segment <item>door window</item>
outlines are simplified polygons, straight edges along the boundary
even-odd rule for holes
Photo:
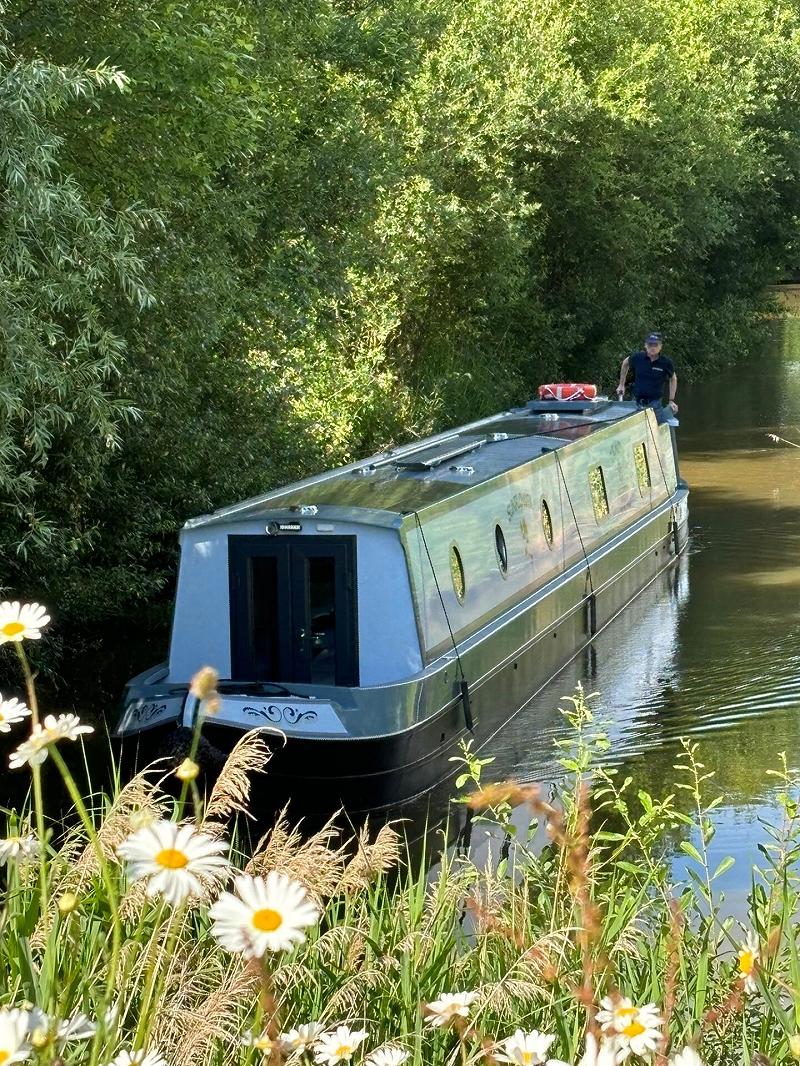
[[[258,677],[270,679],[276,677],[279,672],[279,647],[278,620],[279,616],[278,595],[278,561],[273,555],[250,558],[250,589],[252,628],[253,664],[254,672]]]
[[[336,610],[335,559],[331,557],[319,557],[308,560],[308,576],[310,639],[309,660],[310,681],[319,684],[336,684]]]

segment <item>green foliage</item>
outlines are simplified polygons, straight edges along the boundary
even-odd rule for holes
[[[647,0],[634,6],[617,0],[462,0],[243,2],[236,0],[125,0],[106,8],[81,0],[8,1],[5,8],[0,109],[6,136],[0,176],[3,186],[0,485],[10,505],[0,516],[6,587],[58,603],[81,635],[136,606],[146,631],[160,637],[179,524],[190,515],[401,440],[523,400],[541,379],[565,374],[611,386],[621,357],[651,328],[663,329],[680,374],[729,362],[753,344],[765,286],[796,261],[800,145],[800,15],[778,0]]]
[[[63,552],[80,531],[55,527],[39,501],[54,478],[90,477],[103,451],[119,449],[121,428],[137,411],[117,395],[112,382],[120,377],[125,341],[113,328],[114,302],[123,298],[141,312],[153,301],[143,281],[143,263],[133,250],[136,235],[148,217],[130,205],[121,211],[91,207],[75,179],[61,171],[58,158],[63,138],[56,132],[61,114],[77,101],[84,107],[98,89],[111,86],[124,91],[127,78],[113,67],[60,67],[37,60],[16,59],[0,45],[0,123],[5,133],[0,159],[0,197],[4,206],[0,245],[0,349],[3,355],[0,382],[0,489],[5,501],[3,547],[25,557],[31,548],[46,545],[50,551]]]

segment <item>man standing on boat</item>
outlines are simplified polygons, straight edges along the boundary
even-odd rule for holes
[[[652,407],[659,422],[677,424],[677,420],[672,417],[679,411],[675,399],[677,388],[677,377],[672,361],[662,354],[663,340],[661,333],[651,333],[645,338],[645,351],[637,351],[622,361],[617,397],[621,400],[624,396],[629,368],[634,374],[633,388],[634,398],[639,408]],[[664,392],[668,383],[668,406],[664,407]]]

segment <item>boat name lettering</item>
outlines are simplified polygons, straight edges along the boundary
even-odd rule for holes
[[[512,518],[518,511],[533,508],[531,493],[523,492],[514,495],[511,499],[507,507],[508,518]]]
[[[259,707],[246,706],[242,709],[244,714],[254,717],[261,717],[275,723],[282,722],[289,725],[294,725],[303,720],[314,721],[317,717],[317,711],[313,709],[303,709],[291,706],[266,705]]]
[[[146,702],[139,700],[129,706],[130,717],[135,721],[142,723],[148,722],[159,717],[167,712],[167,704],[164,702]]]

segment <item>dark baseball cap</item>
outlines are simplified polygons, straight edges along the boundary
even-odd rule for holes
[[[648,334],[645,340],[646,345],[653,344],[651,345],[660,344],[663,342],[663,336],[661,333],[653,332]]]

